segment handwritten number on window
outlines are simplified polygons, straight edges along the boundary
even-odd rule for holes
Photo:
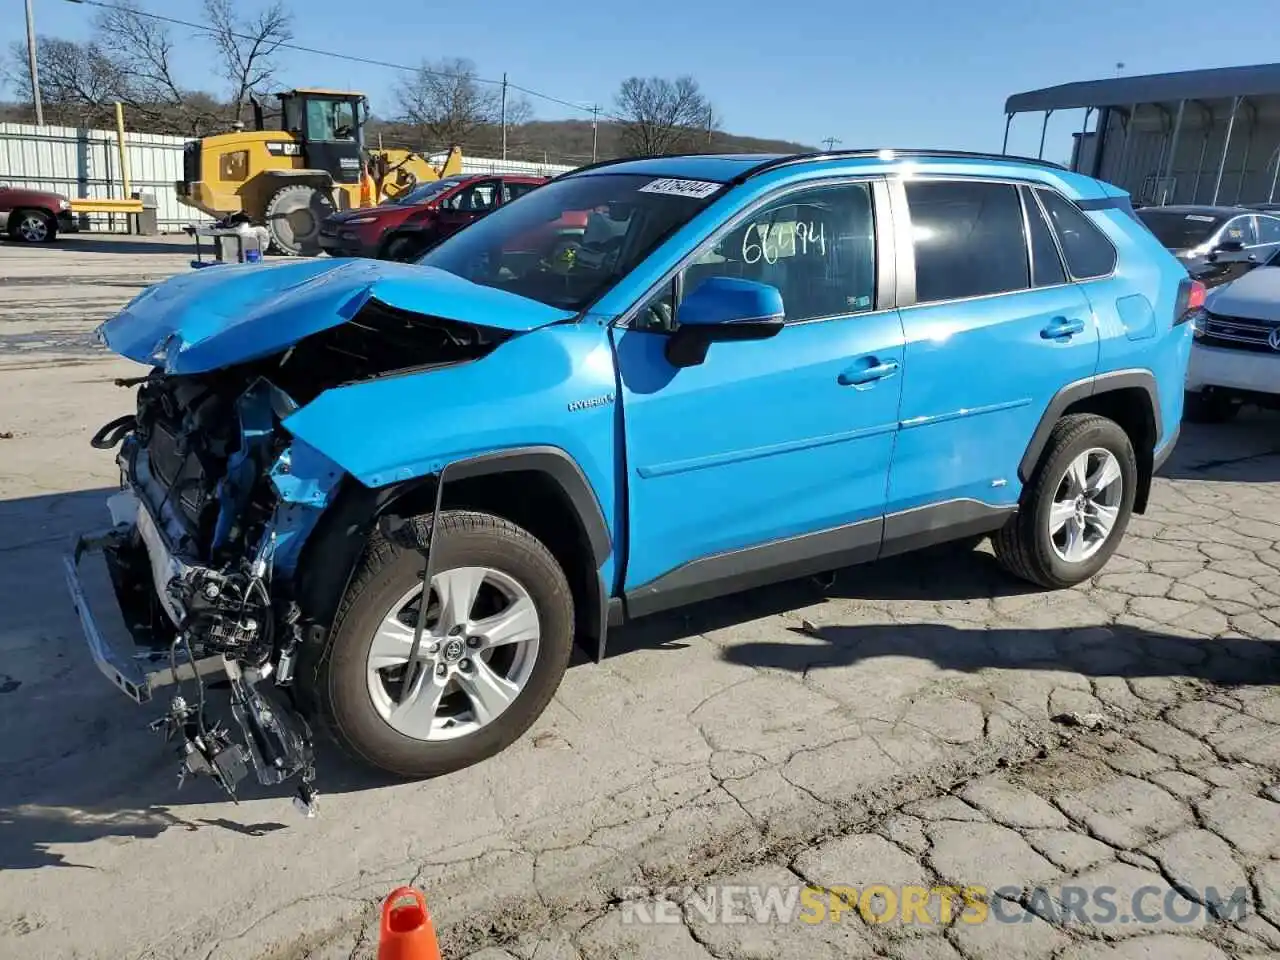
[[[788,224],[755,224],[744,232],[741,252],[743,260],[748,264],[754,264],[762,260],[772,265],[782,256],[826,256],[825,224],[802,221]]]

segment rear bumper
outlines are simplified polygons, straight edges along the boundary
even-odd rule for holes
[[[181,649],[170,652],[137,647],[129,630],[117,580],[112,574],[108,553],[138,532],[139,513],[144,509],[132,492],[122,491],[107,500],[114,526],[106,529],[76,537],[70,553],[63,558],[65,579],[73,605],[79,617],[90,655],[100,672],[118,689],[137,704],[151,701],[155,689],[221,670],[224,658],[214,655],[190,663]],[[159,572],[181,562],[168,555],[162,544],[157,550],[158,539],[145,536],[153,571]]]
[[[1192,348],[1185,388],[1192,393],[1211,388],[1280,395],[1280,352],[1267,353],[1201,345],[1197,342]]]

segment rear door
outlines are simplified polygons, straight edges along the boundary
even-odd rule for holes
[[[1063,385],[1093,375],[1098,363],[1099,333],[1086,296],[1067,276],[1057,244],[1030,192],[1014,183],[972,179],[918,179],[892,184],[910,220],[903,228],[913,239],[915,285],[901,283],[899,299],[906,340],[901,425],[890,476],[885,533],[885,551],[893,553],[920,518],[904,512],[931,507],[940,525],[956,522],[1016,503],[1020,489],[1018,464],[1050,399]]]
[[[1280,248],[1280,218],[1269,214],[1259,214],[1255,217],[1257,237],[1257,247],[1251,251],[1255,256],[1254,264],[1266,263]]]

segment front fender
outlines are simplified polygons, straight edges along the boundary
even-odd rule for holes
[[[341,466],[367,488],[380,488],[439,473],[446,465],[522,448],[549,447],[563,452],[581,471],[591,487],[611,537],[616,541],[618,498],[615,456],[618,433],[613,357],[604,328],[593,323],[558,324],[512,338],[482,359],[431,371],[388,376],[327,391],[284,421],[284,428]]]

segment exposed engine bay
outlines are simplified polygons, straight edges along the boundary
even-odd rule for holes
[[[137,391],[136,412],[104,425],[91,441],[96,448],[118,450],[122,492],[113,499],[116,525],[93,543],[101,549],[125,624],[137,650],[121,659],[157,665],[151,676],[174,686],[166,710],[149,725],[178,746],[180,783],[190,776],[210,776],[232,799],[251,769],[264,786],[298,778],[296,804],[308,817],[316,813],[313,733],[294,688],[300,647],[309,624],[294,585],[300,550],[343,476],[336,466],[320,482],[298,482],[298,448],[282,421],[326,390],[350,383],[419,371],[481,358],[509,335],[501,331],[400,311],[372,299],[349,321],[304,338],[278,354],[203,374],[172,375],[157,368],[144,378],[116,381]],[[109,673],[95,647],[100,667],[137,702],[151,702],[149,683],[135,681],[125,668]],[[230,718],[215,715],[211,687],[230,691]],[[92,646],[97,631],[86,620]]]

